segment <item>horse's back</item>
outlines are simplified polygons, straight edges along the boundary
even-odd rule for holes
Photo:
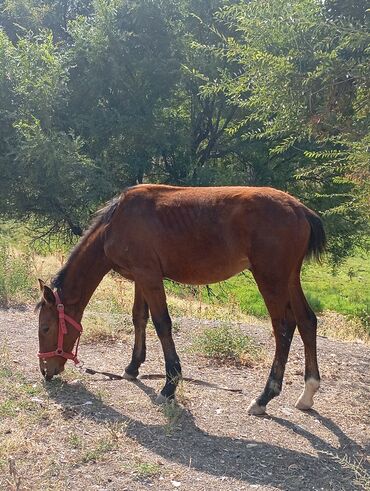
[[[227,187],[180,187],[160,185],[139,185],[128,189],[123,195],[120,206],[112,219],[110,238],[112,249],[129,268],[131,264],[155,264],[165,276],[184,283],[211,283],[225,279],[249,267],[261,250],[273,254],[278,246],[291,247],[299,234],[301,209],[303,205],[293,197],[281,191],[272,188],[235,186]]]

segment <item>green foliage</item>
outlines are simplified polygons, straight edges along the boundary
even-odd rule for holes
[[[226,362],[233,362],[239,364],[250,366],[264,358],[262,348],[255,343],[250,337],[238,330],[225,325],[215,328],[204,329],[204,332],[197,337],[193,344],[194,351],[204,356]]]

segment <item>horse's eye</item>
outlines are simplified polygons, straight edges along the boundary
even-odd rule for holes
[[[45,334],[49,331],[49,327],[47,326],[42,326],[41,329],[42,333]]]

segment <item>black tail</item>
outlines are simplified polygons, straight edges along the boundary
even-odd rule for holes
[[[308,209],[306,213],[306,217],[310,225],[311,231],[307,251],[305,257],[308,258],[314,258],[319,259],[320,256],[325,249],[326,243],[326,236],[322,221],[318,215],[311,210]]]

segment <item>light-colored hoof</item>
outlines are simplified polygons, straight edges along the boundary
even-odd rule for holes
[[[306,411],[312,408],[313,404],[313,400],[305,400],[304,398],[300,397],[295,404],[295,407],[300,410],[305,411]]]
[[[159,394],[156,398],[156,404],[161,405],[163,405],[170,402],[171,401],[170,399],[166,397],[161,394]]]
[[[136,376],[126,373],[128,372],[123,372],[122,377],[123,379],[131,381],[134,380],[138,379],[137,378]]]
[[[253,415],[261,415],[265,414],[266,410],[266,406],[260,406],[257,402],[256,400],[253,400],[249,406],[247,410],[248,414]]]
[[[313,397],[319,388],[320,384],[319,380],[312,378],[308,378],[305,383],[305,388],[303,392],[298,399],[295,405],[296,408],[306,411],[312,408],[313,404]]]

